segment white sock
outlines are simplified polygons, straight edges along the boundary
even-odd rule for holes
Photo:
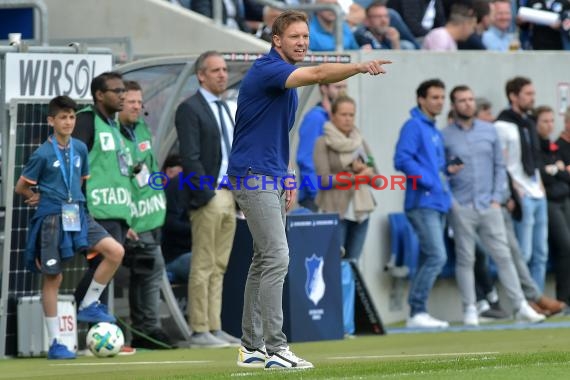
[[[90,285],[79,308],[80,310],[85,308],[95,302],[99,300],[100,296],[107,285],[97,283],[94,279]]]
[[[51,346],[52,343],[55,338],[59,343],[60,341],[59,320],[59,316],[53,317],[49,317],[45,316],[45,322],[47,330],[48,336],[49,345]]]

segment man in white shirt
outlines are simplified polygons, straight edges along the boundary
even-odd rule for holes
[[[515,231],[524,257],[529,267],[532,276],[541,291],[544,291],[545,278],[548,255],[548,228],[547,205],[546,197],[539,170],[541,160],[539,154],[539,143],[534,121],[529,116],[529,112],[534,108],[535,91],[530,79],[522,77],[515,77],[507,82],[506,87],[510,108],[503,110],[499,115],[495,123],[505,157],[505,164],[511,179],[514,199],[520,199],[520,205],[522,213],[520,220],[515,220]]]

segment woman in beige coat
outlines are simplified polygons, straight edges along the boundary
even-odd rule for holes
[[[332,105],[330,122],[326,123],[324,127],[324,135],[318,139],[315,146],[313,159],[319,183],[316,203],[320,212],[338,213],[341,220],[340,227],[341,243],[345,250],[344,258],[356,260],[360,257],[364,243],[368,227],[369,216],[375,207],[375,202],[369,185],[364,183],[367,178],[370,182],[377,172],[369,149],[358,129],[354,125],[356,105],[351,97],[340,95]]]

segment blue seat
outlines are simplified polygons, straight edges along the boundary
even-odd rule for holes
[[[402,277],[407,276],[410,280],[414,277],[418,269],[420,252],[419,241],[414,229],[405,213],[391,213],[388,215],[390,228],[391,244],[391,257],[385,269],[390,271],[394,277]],[[439,277],[442,278],[453,278],[455,274],[455,255],[453,245],[453,241],[445,235],[445,242],[447,254],[447,261]]]
[[[390,228],[391,244],[391,256],[386,268],[394,277],[404,277],[413,278],[418,268],[419,262],[419,242],[416,234],[405,213],[391,213],[388,215]]]

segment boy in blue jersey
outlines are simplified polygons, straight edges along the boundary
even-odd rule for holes
[[[106,233],[87,213],[85,207],[85,199],[81,189],[82,182],[89,174],[86,144],[70,137],[75,125],[75,113],[76,103],[67,96],[59,96],[49,101],[47,122],[54,128],[54,133],[30,157],[15,187],[16,192],[24,197],[26,205],[38,207],[30,223],[28,239],[25,255],[28,269],[43,272],[42,302],[50,346],[47,359],[74,359],[76,354],[61,343],[57,310],[57,298],[62,279],[62,261],[71,258],[75,253],[90,249],[103,254],[104,258],[95,275],[89,291],[79,308],[77,320],[85,322],[115,322],[115,318],[107,313],[106,308],[98,302],[99,296],[121,263],[124,253],[123,247]],[[38,192],[32,190],[32,186],[37,186]]]
[[[238,366],[292,369],[314,367],[311,363],[298,357],[289,350],[286,337],[282,330],[283,320],[282,299],[283,283],[288,270],[289,252],[285,231],[285,213],[293,205],[296,193],[292,185],[294,173],[289,169],[289,132],[293,126],[298,102],[296,88],[321,83],[335,83],[360,73],[377,75],[385,72],[382,65],[391,62],[380,60],[347,64],[329,63],[311,67],[297,68],[295,64],[304,60],[309,44],[309,30],[306,14],[295,11],[285,11],[275,20],[272,30],[272,48],[268,54],[258,59],[243,79],[239,94],[233,143],[227,172],[230,177],[236,201],[245,214],[254,242],[254,253],[245,288],[242,322],[242,345],[239,349],[237,362]]]

